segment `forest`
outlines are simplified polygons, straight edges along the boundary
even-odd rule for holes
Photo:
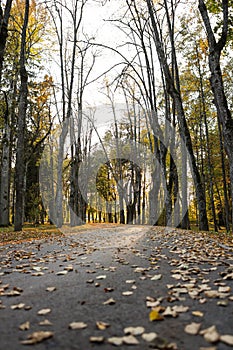
[[[191,229],[232,232],[233,214],[233,121],[232,117],[233,65],[233,0],[24,0],[1,0],[0,6],[0,227],[12,226],[15,231],[22,231],[25,224],[52,224],[59,228],[66,224],[73,227],[90,222],[165,226]]]

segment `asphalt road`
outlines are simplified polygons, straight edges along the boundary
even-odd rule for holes
[[[0,349],[14,350],[29,349],[84,350],[97,349],[110,350],[118,347],[108,342],[116,336],[121,343],[118,349],[164,349],[197,350],[207,349],[227,350],[233,347],[225,343],[223,335],[233,335],[233,252],[227,247],[218,245],[206,235],[176,230],[166,231],[162,228],[152,228],[148,226],[97,226],[92,229],[80,231],[76,234],[66,234],[61,238],[53,238],[44,240],[5,245],[0,247]],[[141,327],[137,333],[156,333],[157,337],[151,343],[142,335],[128,336],[124,333],[125,327]],[[218,332],[216,342],[208,331],[206,336],[200,332],[214,325]],[[199,325],[198,335],[189,334],[187,327],[194,323]],[[38,334],[50,337],[39,342],[34,332],[50,332]],[[23,344],[32,333],[31,344]],[[157,311],[151,315],[152,307]],[[155,317],[152,322],[148,316]]]

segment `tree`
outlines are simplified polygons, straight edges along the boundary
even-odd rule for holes
[[[0,84],[1,82],[4,56],[5,52],[5,48],[8,34],[8,25],[10,14],[12,4],[12,0],[7,0],[7,1],[3,12],[1,4],[0,2]]]
[[[28,75],[26,67],[26,36],[28,23],[29,13],[29,0],[25,0],[25,5],[24,22],[21,35],[20,62],[20,75],[21,83],[19,97],[18,125],[17,131],[17,140],[16,163],[16,172],[15,176],[16,190],[15,217],[14,227],[15,231],[21,231],[22,229],[24,218],[24,213],[25,185],[25,169],[26,171],[25,162],[25,135],[26,123],[25,125],[26,117],[27,106],[28,88]]]
[[[233,204],[233,121],[226,97],[224,86],[222,73],[221,66],[221,55],[225,46],[227,42],[229,26],[229,9],[230,5],[228,0],[223,0],[221,4],[222,16],[223,19],[221,29],[220,38],[217,40],[210,19],[209,12],[205,3],[204,0],[199,0],[199,8],[206,31],[209,47],[209,67],[211,75],[210,79],[211,87],[213,92],[214,98],[214,103],[216,107],[218,116],[221,124],[224,140],[224,144],[229,160],[230,171],[231,187],[231,198]],[[232,211],[232,224],[233,222],[233,209]]]
[[[152,0],[147,0],[147,5],[152,26],[154,33],[154,40],[158,56],[165,78],[167,89],[168,92],[174,101],[176,107],[180,130],[181,135],[186,147],[190,159],[190,163],[193,175],[195,186],[198,204],[199,212],[199,226],[200,230],[208,230],[208,223],[206,209],[206,202],[200,175],[199,171],[196,164],[195,156],[194,156],[190,134],[185,116],[180,89],[179,78],[179,74],[177,61],[175,61],[175,79],[172,77],[164,50],[157,22],[155,17],[154,6]],[[171,38],[171,48],[174,58],[176,57],[176,51],[172,37]],[[166,1],[164,3],[166,6]]]

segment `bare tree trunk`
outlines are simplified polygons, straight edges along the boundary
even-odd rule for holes
[[[8,25],[10,14],[12,4],[12,0],[7,0],[4,11],[4,14],[0,2],[0,82],[1,84],[2,73],[4,57],[5,49],[8,33]]]
[[[27,105],[28,87],[28,76],[25,63],[26,30],[27,31],[29,12],[29,0],[25,0],[25,7],[24,22],[21,37],[20,64],[20,80],[21,78],[20,94],[18,111],[17,140],[16,163],[16,172],[15,176],[16,182],[16,192],[15,215],[15,231],[21,231],[23,226],[24,216],[24,208],[25,186],[25,174],[26,170],[25,157],[25,138],[26,116]]]
[[[226,44],[227,40],[229,22],[228,9],[229,5],[228,0],[222,0],[223,23],[222,28],[221,38],[217,42],[216,40],[213,29],[212,29],[207,9],[204,0],[199,0],[199,8],[203,21],[206,30],[209,47],[209,66],[211,74],[210,80],[211,86],[214,96],[214,103],[216,107],[218,116],[222,127],[222,131],[224,138],[224,145],[229,159],[230,169],[231,191],[232,209],[233,207],[233,121],[230,110],[228,104],[224,88],[220,63],[221,53]],[[232,230],[233,228],[233,209],[232,211]]]
[[[10,183],[10,137],[9,114],[7,95],[3,92],[5,100],[6,108],[4,118],[4,132],[2,144],[3,146],[1,164],[0,192],[0,226],[9,226],[9,205]],[[1,85],[3,65],[4,55],[8,32],[8,25],[12,3],[12,0],[7,0],[5,7],[4,12],[3,11],[0,2],[0,85]]]
[[[2,148],[3,146],[2,153],[1,170],[0,185],[0,226],[9,226],[9,207],[10,177],[10,135],[9,116],[9,112],[7,96],[4,91],[5,103],[6,107],[4,117],[4,133],[2,143]]]
[[[224,205],[225,221],[226,229],[228,233],[230,230],[230,225],[229,221],[230,217],[230,212],[228,195],[226,178],[226,174],[225,155],[223,143],[222,131],[221,124],[219,118],[218,119],[218,128],[219,132],[220,148],[221,157],[222,175],[223,182],[224,198]]]
[[[179,85],[176,89],[175,82],[172,78],[163,47],[160,37],[157,25],[154,14],[153,5],[152,0],[146,0],[153,29],[154,33],[154,40],[158,56],[165,78],[168,92],[174,101],[175,103],[180,128],[181,136],[185,144],[189,154],[190,159],[190,163],[193,175],[195,186],[199,212],[199,229],[209,231],[206,209],[206,202],[200,175],[193,152],[192,143],[183,107],[181,95],[179,89]],[[171,49],[175,50],[174,45]]]

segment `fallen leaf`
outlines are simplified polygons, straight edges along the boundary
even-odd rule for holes
[[[56,289],[56,287],[48,287],[47,286],[46,291],[51,292],[55,291]]]
[[[140,326],[136,327],[127,327],[124,329],[124,333],[127,334],[136,335],[134,336],[141,335],[145,332],[145,328]]]
[[[110,327],[110,324],[104,322],[98,321],[97,320],[96,325],[99,330],[104,330],[109,327]]]
[[[177,312],[174,310],[169,306],[168,306],[162,314],[164,316],[170,316],[175,318],[176,316],[177,318]]]
[[[39,310],[37,314],[40,315],[46,315],[51,312],[51,309],[47,308],[45,309],[43,309]]]
[[[30,335],[29,335],[27,340],[25,340],[21,341],[21,344],[26,345],[31,345],[42,342],[43,341],[49,338],[53,337],[54,333],[53,332],[45,331],[37,331],[39,332],[34,332]]]
[[[156,333],[152,332],[150,333],[146,333],[142,334],[142,337],[145,341],[150,342],[151,342],[156,339],[158,335]]]
[[[157,280],[159,280],[163,277],[162,276],[161,274],[156,274],[158,275],[154,275],[151,279],[152,281]]]
[[[151,321],[159,321],[164,319],[164,317],[160,314],[158,310],[152,310],[149,315],[150,322]]]
[[[30,322],[28,321],[24,323],[19,326],[19,329],[23,331],[29,330],[30,328]]]
[[[83,322],[73,322],[69,324],[69,328],[73,330],[80,329],[85,329],[87,326],[87,324]]]
[[[123,342],[128,345],[138,345],[139,343],[139,341],[132,335],[128,335],[130,336],[124,336],[123,338]]]
[[[101,275],[96,277],[97,280],[101,280],[106,279],[106,275]]]
[[[208,290],[210,291],[205,291],[204,293],[206,297],[212,298],[216,298],[219,297],[219,292],[216,290]]]
[[[201,325],[201,323],[196,323],[194,322],[188,325],[186,325],[185,330],[186,333],[193,335],[197,335],[200,329]]]
[[[218,289],[219,292],[222,293],[229,293],[231,291],[231,287],[227,286],[220,286]]]
[[[217,305],[221,306],[225,306],[224,307],[228,305],[229,304],[228,300],[221,300],[217,302]]]
[[[108,338],[107,342],[108,340],[108,344],[109,343],[116,346],[121,346],[123,343],[123,337],[112,337]]]
[[[133,284],[137,281],[133,280],[126,280],[125,284],[126,283],[129,284]]]
[[[22,309],[26,306],[25,305],[24,303],[22,303],[15,305],[11,305],[11,309],[14,310],[18,309]]]
[[[91,336],[89,339],[90,342],[93,343],[103,343],[104,341],[104,337],[102,336],[97,336],[99,337],[95,336]]]
[[[66,270],[62,270],[64,271],[60,271],[55,274],[57,275],[64,275],[68,274],[68,271]]]
[[[108,299],[107,301],[103,302],[103,305],[113,305],[117,302],[112,298]]]
[[[233,335],[221,335],[220,337],[220,341],[221,341],[227,344],[228,345],[233,346]]]
[[[126,291],[121,293],[123,294],[121,295],[128,296],[129,296],[133,294],[133,292],[131,291]]]
[[[203,312],[199,311],[194,311],[193,310],[192,315],[199,317],[203,317],[204,313],[203,315]]]
[[[178,313],[183,313],[188,311],[189,309],[189,307],[187,306],[179,305],[175,305],[175,307],[174,305],[172,309],[174,309],[172,310]]]
[[[38,323],[40,324],[38,325],[43,326],[49,326],[53,324],[48,320],[47,319]]]
[[[201,335],[203,335],[205,340],[211,343],[215,343],[216,342],[220,339],[220,335],[217,330],[215,325],[214,325],[210,327],[201,331],[200,334]]]

